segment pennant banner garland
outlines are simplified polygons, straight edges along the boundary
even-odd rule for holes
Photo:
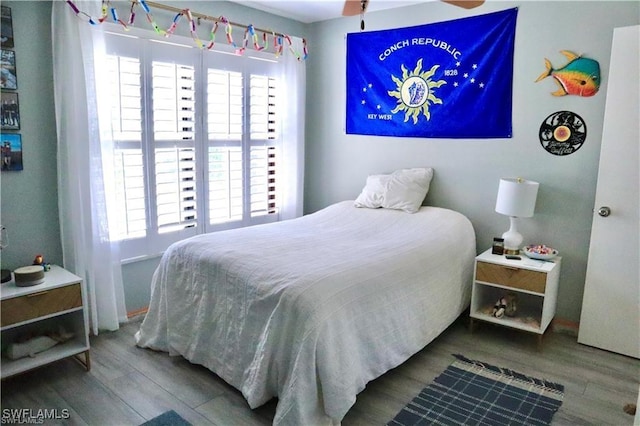
[[[268,48],[268,35],[266,31],[255,28],[252,24],[244,25],[244,38],[241,46],[235,43],[232,36],[232,23],[223,16],[217,18],[193,12],[189,9],[181,9],[144,0],[132,0],[127,23],[120,19],[116,8],[112,6],[110,0],[101,0],[101,17],[95,18],[88,13],[79,9],[73,0],[65,0],[76,16],[92,25],[98,25],[108,21],[110,15],[114,23],[119,23],[125,31],[129,31],[129,27],[134,25],[136,14],[135,10],[138,3],[146,15],[147,20],[151,25],[157,34],[167,37],[171,36],[175,31],[181,18],[185,16],[188,21],[189,29],[192,38],[198,48],[211,50],[215,43],[216,32],[220,23],[224,24],[227,43],[235,48],[235,53],[241,56],[246,50],[252,40],[254,50],[259,51]],[[269,31],[273,38],[273,50],[277,58],[282,53],[285,42],[294,56],[300,61],[306,60],[308,56],[306,39],[302,38],[302,49],[304,53],[300,54],[294,47],[290,35],[277,34],[273,31]],[[167,30],[160,29],[151,11],[150,5],[160,9],[177,12]],[[201,19],[213,21],[208,44],[203,43],[196,31]],[[260,43],[257,31],[262,31],[262,46]],[[194,17],[197,17],[197,25]]]
[[[346,134],[436,138],[510,138],[512,134],[512,96],[513,58],[517,8],[504,11],[439,23],[389,30],[347,34],[347,81]]]

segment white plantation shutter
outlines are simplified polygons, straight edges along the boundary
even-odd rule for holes
[[[276,80],[268,76],[251,74],[250,79],[250,136],[251,142],[250,165],[250,209],[252,217],[277,213],[276,205],[277,191],[276,169],[277,157],[275,143],[278,137],[277,118],[277,95]]]
[[[208,165],[209,224],[217,224],[243,220],[244,175],[243,164],[243,148],[242,144],[244,123],[243,117],[244,105],[244,96],[243,77],[242,72],[212,69],[207,69],[207,118],[208,148],[207,167]]]
[[[276,151],[275,147],[251,147],[251,165],[250,169],[251,179],[250,188],[251,198],[251,215],[252,217],[277,213],[276,197],[277,193],[276,188]]]
[[[154,61],[152,65],[153,108],[154,126],[154,137],[156,141],[165,140],[193,140],[195,133],[195,73],[194,66]]]
[[[277,136],[276,117],[276,80],[267,76],[259,75],[250,75],[250,122],[251,140],[275,140]]]
[[[243,135],[243,113],[244,111],[243,76],[241,72],[212,69],[208,69],[207,74],[208,79],[207,86],[207,113],[208,135],[210,141],[219,140],[231,140],[241,142]]]
[[[142,237],[146,236],[146,220],[145,191],[142,156],[141,149],[117,149],[114,154],[115,160],[115,168],[116,194],[123,204],[121,207],[116,209],[118,217],[119,226],[112,227],[117,232],[116,239],[124,239]]]
[[[119,56],[109,56],[107,65],[109,69],[110,81],[110,91],[113,96],[111,114],[113,135],[116,140],[121,141],[133,141],[140,142],[142,137],[141,120],[142,109],[141,76],[140,60],[136,58],[123,56]]]
[[[197,223],[197,185],[195,141],[195,95],[196,85],[194,65],[154,61],[152,67],[153,128],[155,151],[155,192],[157,225],[159,234],[195,227]]]
[[[120,240],[124,258],[153,255],[161,252],[173,242],[196,234],[278,220],[281,185],[279,172],[281,153],[281,115],[286,101],[281,94],[279,63],[271,56],[252,52],[261,58],[195,49],[190,39],[185,45],[139,38],[134,30],[125,35],[120,33],[108,34],[111,116],[111,130],[114,147],[113,183],[116,188],[116,207],[112,208],[117,218],[115,238]]]
[[[242,220],[243,214],[243,172],[242,149],[239,147],[209,147],[208,163],[209,173],[208,172],[209,194],[209,220],[211,224],[216,224],[225,222]]]
[[[142,93],[141,64],[135,48],[123,53],[133,56],[124,56],[108,55],[107,59],[109,92],[111,96],[111,124],[114,147],[114,187],[119,206],[113,210],[116,214],[116,226],[111,227],[112,238],[120,240],[145,236],[147,231],[146,210],[146,197],[142,145]]]
[[[156,200],[158,231],[162,233],[169,232],[196,226],[196,188],[195,149],[161,148],[155,150],[156,192]]]
[[[207,73],[207,128],[209,148],[207,166],[209,170],[208,177],[209,225],[243,221],[250,224],[252,219],[261,218],[261,221],[277,219],[277,148],[279,141],[278,127],[276,78],[268,74],[248,73],[248,78],[228,64],[226,69],[208,68]],[[260,61],[260,66],[269,68],[271,63]]]

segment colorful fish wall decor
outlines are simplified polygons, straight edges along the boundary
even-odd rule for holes
[[[550,76],[554,78],[559,87],[552,95],[556,96],[575,95],[585,97],[589,97],[594,95],[598,92],[600,84],[600,69],[598,61],[578,55],[570,51],[564,50],[560,52],[567,58],[568,63],[560,68],[554,68],[549,60],[545,57],[545,62],[546,70],[534,82],[538,82]]]

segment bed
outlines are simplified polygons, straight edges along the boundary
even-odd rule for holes
[[[402,210],[357,208],[352,201],[343,201],[297,219],[197,236],[174,244],[164,254],[152,280],[152,295],[148,312],[135,337],[137,345],[182,356],[193,363],[201,364],[241,391],[252,409],[275,397],[279,398],[273,424],[310,425],[339,423],[368,382],[402,363],[430,342],[451,324],[469,304],[475,246],[475,234],[470,221],[460,213],[442,208],[423,206],[411,215]]]

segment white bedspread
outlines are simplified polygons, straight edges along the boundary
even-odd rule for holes
[[[197,236],[174,244],[165,253],[154,275],[149,310],[136,336],[137,345],[182,355],[191,362],[204,365],[241,391],[253,409],[276,395],[279,399],[273,424],[308,425],[339,423],[369,381],[403,362],[442,332],[469,304],[476,236],[471,224],[462,214],[441,208],[423,207],[415,215],[396,210],[355,208],[352,201],[345,201],[304,217],[287,221]]]

